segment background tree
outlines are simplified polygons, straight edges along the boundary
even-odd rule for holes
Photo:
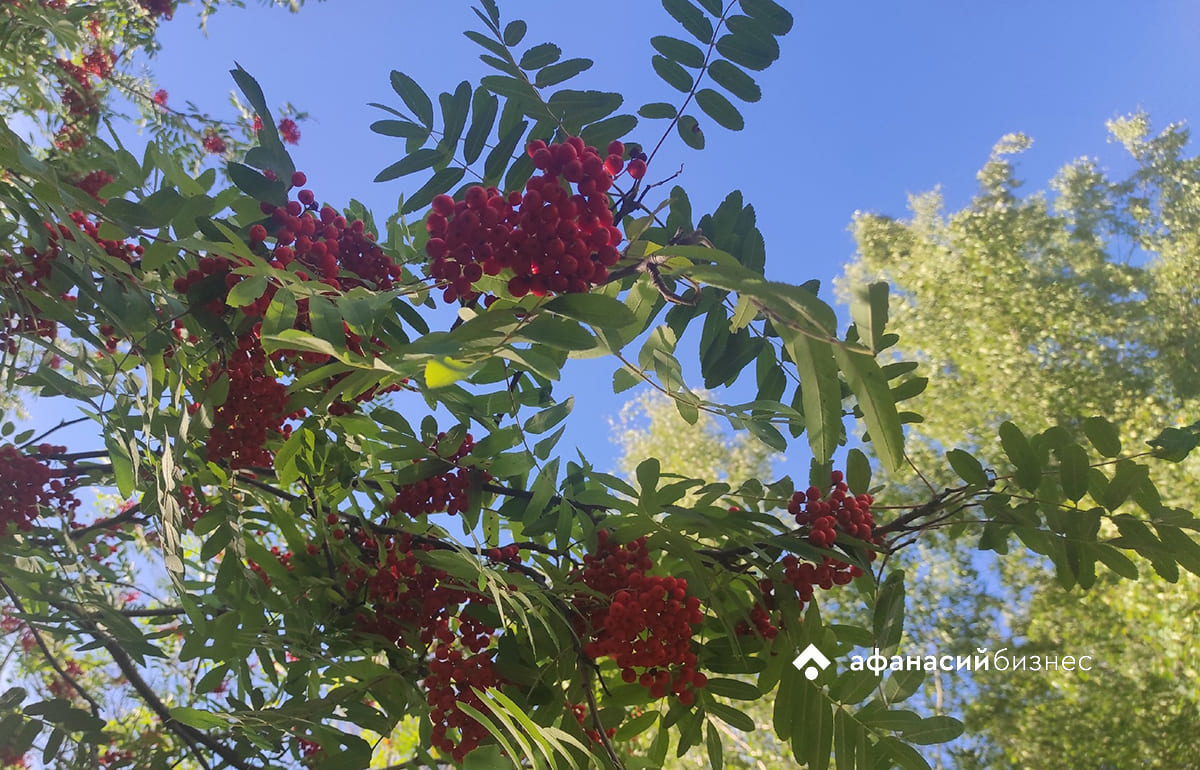
[[[992,467],[1005,467],[1004,453],[978,421],[978,404],[992,394],[1007,394],[990,422],[1079,424],[1090,411],[1106,414],[1118,427],[1125,446],[1142,446],[1150,423],[1183,425],[1197,408],[1194,216],[1198,162],[1185,154],[1189,132],[1179,123],[1153,135],[1147,116],[1139,114],[1110,123],[1111,134],[1130,154],[1136,166],[1126,178],[1111,180],[1094,159],[1083,158],[1063,168],[1052,182],[1052,195],[1018,195],[1019,183],[1010,156],[1030,145],[1024,136],[1005,137],[979,175],[980,192],[961,210],[946,214],[937,192],[913,197],[908,221],[861,213],[854,222],[859,252],[847,271],[847,286],[872,278],[890,281],[899,299],[893,315],[905,352],[921,359],[928,386],[914,402],[927,419],[913,428],[910,452],[924,468],[947,447],[969,445]],[[1195,581],[1139,560],[1136,568],[1149,575],[1135,592],[1109,579],[1088,593],[1066,593],[1055,582],[1052,567],[1034,554],[1032,561],[997,560],[1002,583],[981,595],[1010,599],[1001,615],[1008,638],[993,640],[1023,650],[1094,651],[1105,664],[1099,675],[1052,681],[1041,675],[976,676],[980,691],[962,697],[970,731],[986,739],[956,759],[960,766],[1021,766],[1052,749],[1073,766],[1195,767],[1188,740],[1176,740],[1178,726],[1194,720],[1197,707],[1190,618],[1200,598]],[[1168,505],[1192,506],[1200,493],[1200,466],[1191,458],[1172,468],[1161,495]],[[935,548],[954,561],[970,557],[944,537]]]

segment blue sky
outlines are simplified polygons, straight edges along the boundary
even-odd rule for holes
[[[922,0],[909,3],[790,3],[797,21],[775,66],[757,76],[765,97],[743,109],[748,128],[738,134],[707,124],[708,149],[697,153],[671,141],[648,175],[658,179],[680,168],[697,213],[713,209],[730,189],[740,188],[756,208],[767,245],[770,277],[799,282],[816,276],[826,287],[854,252],[847,227],[856,208],[902,216],[908,195],[942,185],[950,206],[961,205],[975,189],[974,175],[999,137],[1014,130],[1029,133],[1037,143],[1022,159],[1022,172],[1035,190],[1062,164],[1080,155],[1098,155],[1107,166],[1121,164],[1121,151],[1106,142],[1105,120],[1144,107],[1160,125],[1200,114],[1194,82],[1200,67],[1200,6],[1180,0],[1084,2],[962,2]],[[390,69],[401,69],[434,93],[489,73],[460,31],[479,26],[466,0],[420,3],[373,0],[310,2],[298,15],[258,5],[218,11],[202,34],[191,6],[161,27],[162,52],[146,65],[176,107],[189,100],[217,114],[228,114],[229,70],[236,60],[259,80],[273,104],[289,101],[312,115],[293,154],[319,198],[341,206],[353,196],[365,202],[381,221],[394,209],[398,195],[416,188],[416,177],[374,185],[375,173],[401,156],[402,141],[372,134],[367,125],[384,116],[366,102],[401,104],[387,83]],[[500,4],[506,19],[522,17],[531,25],[525,44],[554,41],[570,56],[586,56],[597,61],[579,85],[622,91],[628,112],[649,101],[671,100],[677,95],[650,71],[651,35],[686,35],[656,2],[613,0],[602,5],[524,0]],[[628,395],[610,394],[611,363],[586,362],[565,382],[566,389],[581,396],[563,447],[577,444],[602,467],[613,461],[602,415],[615,413]],[[664,123],[645,120],[630,138],[651,144]]]

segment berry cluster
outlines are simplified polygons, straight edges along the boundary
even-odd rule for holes
[[[201,143],[204,150],[210,154],[221,155],[225,153],[227,149],[227,143],[215,127],[208,127],[204,132]]]
[[[443,473],[400,487],[387,512],[393,515],[402,512],[414,517],[440,512],[456,515],[466,510],[468,503],[469,474],[467,468],[455,467]],[[473,451],[474,443],[472,436],[468,433],[459,448],[450,456],[442,459],[453,464]],[[437,442],[445,438],[445,432],[438,434]],[[436,441],[430,449],[438,445]]]
[[[349,223],[329,206],[318,208],[311,190],[303,189],[285,206],[261,205],[267,220],[249,227],[248,240],[252,250],[278,269],[292,270],[303,280],[314,278],[335,291],[361,286],[389,289],[403,271],[384,254],[359,219]],[[298,374],[311,366],[326,363],[327,355],[280,350],[268,357],[261,346],[261,325],[255,324],[237,340],[236,351],[210,369],[210,382],[226,374],[229,379],[229,395],[215,412],[207,450],[209,460],[227,460],[235,469],[270,464],[272,455],[265,447],[270,438],[290,435],[287,420],[304,414],[289,410],[287,388],[278,379],[274,370]],[[202,308],[217,317],[236,312],[252,319],[262,319],[279,287],[270,283],[262,295],[250,304],[235,309],[227,304],[228,292],[246,277],[232,272],[250,260],[208,255],[172,284],[176,292],[185,296],[199,285],[198,294],[208,298]],[[347,347],[363,356],[384,349],[381,339],[364,340],[343,324]],[[335,402],[330,411],[343,415],[353,409],[355,404],[401,388],[395,385],[356,394],[351,402]],[[310,332],[309,299],[301,297],[297,302],[296,329]],[[297,188],[308,180],[298,171],[289,180]],[[182,322],[176,324],[175,335],[182,341],[188,339]],[[335,387],[345,374],[325,382],[326,389]]]
[[[611,657],[620,669],[623,681],[640,683],[656,699],[673,693],[684,706],[694,702],[694,690],[704,687],[708,678],[696,669],[698,659],[691,649],[692,627],[703,621],[698,598],[687,595],[687,581],[679,578],[646,575],[652,567],[644,536],[624,546],[613,541],[606,530],[599,530],[597,552],[585,556],[581,582],[603,598],[583,597],[575,603],[581,614],[576,632],[592,636],[583,649],[592,658]]]
[[[14,529],[22,531],[30,530],[42,507],[55,509],[68,518],[72,519],[81,502],[71,492],[73,468],[69,463],[64,471],[52,469],[46,461],[21,453],[14,445],[0,446],[0,535]],[[43,444],[38,453],[44,457],[63,453],[67,448]]]
[[[416,544],[409,534],[386,538],[382,545],[365,535],[358,540],[360,556],[355,567],[348,563],[341,565],[346,593],[364,602],[354,621],[360,631],[384,638],[390,643],[409,648],[430,650],[429,671],[423,683],[433,725],[432,738],[433,746],[460,761],[487,737],[487,731],[458,707],[463,703],[487,711],[472,690],[499,686],[502,681],[493,669],[489,648],[496,630],[470,614],[471,605],[488,605],[491,600],[462,585],[444,572],[422,563],[417,553],[433,550],[432,544]]]
[[[539,139],[529,144],[528,153],[539,172],[526,183],[524,191],[505,195],[495,188],[473,186],[466,191],[464,200],[456,202],[447,194],[435,198],[426,225],[431,237],[426,244],[430,276],[445,286],[443,297],[446,302],[477,297],[473,284],[485,274],[495,276],[506,270],[511,271],[507,289],[513,297],[587,291],[590,285],[605,282],[609,268],[621,258],[616,248],[624,236],[615,226],[608,191],[623,166],[624,145],[617,140],[609,145],[607,159],[577,136],[549,146]],[[573,183],[577,193],[569,192]]]
[[[99,190],[113,181],[112,175],[105,171],[96,169],[72,184],[82,190],[102,204],[108,203],[106,199],[99,197]]]
[[[99,112],[99,98],[95,91],[93,77],[102,82],[111,75],[116,56],[113,52],[100,45],[83,54],[80,64],[60,57],[54,61],[60,71],[61,103],[65,109],[66,121],[55,134],[54,142],[57,149],[67,151],[79,149],[85,144],[88,134],[87,126],[94,121]]]
[[[870,511],[873,500],[870,494],[851,496],[840,471],[834,471],[831,477],[832,489],[827,499],[823,499],[822,491],[813,485],[803,493],[798,492],[793,495],[787,510],[794,516],[798,524],[809,528],[808,540],[814,545],[825,548],[832,546],[839,532],[869,543],[873,536],[874,519]]]
[[[873,500],[870,494],[851,495],[840,470],[831,474],[831,489],[826,497],[816,486],[794,494],[787,508],[800,525],[807,528],[809,542],[821,548],[830,548],[841,534],[869,543],[881,543],[881,538],[874,536],[874,520],[870,510]],[[795,555],[787,554],[781,561],[784,571],[784,582],[794,590],[802,606],[812,600],[817,586],[827,591],[836,585],[845,585],[863,574],[861,568],[831,556],[824,556],[820,564],[801,562]],[[772,622],[768,610],[761,605],[755,605],[750,614],[750,623],[740,623],[737,629],[740,634],[756,633],[767,640],[776,637],[778,629]],[[762,579],[759,584],[767,609],[775,607],[775,584],[769,579]],[[874,560],[874,551],[868,553],[868,558]]]
[[[43,223],[47,233],[47,245],[42,251],[29,244],[24,247],[20,261],[0,251],[0,293],[7,289],[14,290],[19,294],[29,292],[46,292],[49,288],[55,263],[63,254],[62,241],[73,241],[76,235],[65,223]],[[0,342],[10,354],[18,350],[17,336],[31,335],[50,340],[57,339],[59,325],[53,320],[44,318],[26,302],[4,303],[4,309],[0,311]],[[84,234],[110,256],[131,264],[143,254],[143,246],[99,237],[97,226],[83,212],[75,211],[69,215],[71,220]],[[64,295],[63,300],[74,300],[70,295]],[[28,312],[21,312],[17,308],[28,308]]]

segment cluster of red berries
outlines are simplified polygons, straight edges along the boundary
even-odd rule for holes
[[[234,468],[272,465],[272,454],[264,446],[273,434],[287,435],[289,426],[283,424],[289,415],[287,388],[266,370],[267,358],[258,339],[253,334],[239,337],[237,346],[224,363],[213,362],[210,376],[214,381],[223,373],[228,376],[228,393],[224,401],[215,408],[206,450],[209,461],[225,460]]]
[[[61,91],[61,101],[66,113],[65,123],[55,134],[54,144],[59,150],[68,151],[79,149],[86,141],[88,133],[86,126],[99,114],[99,99],[94,89],[93,76],[101,82],[111,75],[115,59],[114,53],[100,45],[83,54],[81,63],[77,64],[70,60],[59,58],[54,61],[63,74],[58,78]]]
[[[294,270],[302,280],[316,279],[337,291],[360,286],[390,289],[403,270],[385,255],[360,220],[349,222],[329,206],[318,208],[311,190],[303,189],[285,207],[265,203],[260,207],[269,220],[251,226],[247,237],[252,250],[267,259],[273,268]],[[210,376],[212,381],[227,373],[230,384],[228,397],[216,410],[207,450],[210,460],[224,459],[236,468],[270,465],[272,455],[265,447],[270,438],[291,433],[286,421],[304,413],[287,409],[287,390],[268,366],[268,361],[297,375],[307,367],[327,363],[328,356],[318,353],[278,350],[268,357],[261,347],[261,324],[256,324],[238,339],[237,348],[224,363],[213,364]],[[262,318],[279,288],[271,282],[261,296],[249,304],[235,309],[227,306],[228,291],[246,278],[232,271],[250,261],[210,255],[172,283],[176,293],[185,294],[202,281],[219,281],[215,294],[203,307],[218,316],[234,311],[251,318]],[[342,323],[347,347],[363,356],[383,350],[383,341],[377,337],[366,341]],[[339,401],[330,410],[342,415],[354,409],[354,405],[402,387],[394,385],[358,393],[351,402]],[[301,297],[297,302],[298,313],[292,327],[310,332],[309,299]],[[298,188],[308,181],[303,173],[295,172],[289,182]],[[182,322],[176,324],[175,334],[182,342],[186,337]],[[328,389],[336,386],[344,374],[325,383]]]
[[[392,516],[402,512],[414,517],[443,512],[453,515],[461,513],[467,509],[470,480],[468,468],[454,467],[443,473],[401,487],[387,509]],[[473,437],[468,433],[458,449],[450,456],[442,459],[452,464],[471,453],[474,446]],[[435,449],[437,445],[446,435],[442,431],[430,449]]]
[[[489,736],[487,728],[463,711],[461,705],[465,704],[485,714],[489,711],[482,700],[474,691],[498,687],[503,682],[493,667],[490,653],[482,652],[467,655],[443,642],[435,648],[424,683],[432,723],[431,742],[435,748],[450,755],[455,762],[461,762]]]
[[[250,245],[259,247],[275,267],[287,267],[294,262],[304,278],[312,277],[335,288],[348,289],[359,285],[388,291],[402,275],[402,268],[391,260],[376,243],[374,234],[365,231],[364,223],[359,219],[349,223],[330,206],[318,207],[312,190],[300,189],[295,200],[282,207],[263,202],[261,209],[269,218],[267,224],[252,225],[249,235]],[[302,172],[296,172],[290,181],[293,187],[301,187],[308,181]],[[276,242],[272,248],[265,243],[269,236]]]
[[[355,615],[355,626],[362,632],[378,636],[401,647],[430,650],[429,671],[423,683],[433,725],[432,746],[460,761],[487,738],[488,732],[459,707],[463,702],[486,712],[484,705],[471,690],[500,686],[501,680],[492,667],[490,647],[496,629],[467,611],[473,605],[488,605],[492,600],[467,587],[444,572],[421,562],[417,554],[434,550],[430,543],[416,543],[410,534],[386,538],[382,544],[363,534],[357,542],[359,553],[354,565],[343,563],[341,569],[347,594],[362,601],[362,609]]]
[[[210,154],[221,155],[225,153],[227,149],[227,143],[216,128],[209,126],[204,132],[201,143],[204,150]]]
[[[112,175],[105,171],[96,169],[72,184],[85,192],[102,204],[108,203],[106,199],[99,197],[98,191],[113,181]]]
[[[27,532],[43,507],[54,509],[70,520],[81,503],[72,492],[73,464],[68,462],[64,469],[53,469],[48,465],[48,461],[22,453],[14,445],[0,445],[0,534],[14,529]],[[39,447],[38,454],[45,458],[64,453],[67,448],[44,444]]]
[[[0,253],[0,289],[14,289],[19,293],[31,290],[44,292],[49,288],[54,265],[63,253],[62,241],[74,241],[75,233],[63,223],[54,224],[43,223],[47,233],[47,246],[41,251],[29,244],[22,249],[23,260],[18,261],[8,254]],[[27,313],[17,310],[28,303],[10,302],[0,312],[0,342],[8,352],[15,353],[18,347],[17,336],[31,335],[53,340],[58,337],[58,322],[44,318],[31,308]],[[86,236],[112,257],[131,264],[141,257],[144,250],[142,246],[100,237],[97,226],[83,212],[75,211],[69,215],[71,220]],[[64,294],[61,299],[69,301],[75,298]]]
[[[445,286],[443,297],[447,303],[478,296],[472,285],[484,275],[495,276],[506,270],[511,271],[507,289],[513,297],[587,291],[590,285],[605,282],[609,268],[621,258],[616,248],[624,236],[615,226],[608,191],[623,166],[624,145],[617,140],[609,145],[606,159],[577,136],[549,146],[539,139],[529,144],[528,153],[539,172],[526,183],[524,191],[505,195],[496,188],[470,187],[458,203],[446,194],[434,199],[426,224],[430,237],[426,244],[430,276]],[[570,184],[575,184],[577,193],[570,193]]]
[[[300,131],[295,121],[290,118],[285,118],[278,123],[278,129],[282,140],[287,143],[293,145],[298,144],[300,137]]]
[[[652,576],[645,573],[652,568],[644,536],[626,545],[613,541],[606,530],[599,530],[597,552],[585,556],[581,582],[601,597],[585,596],[577,600],[576,606],[581,612],[576,631],[591,637],[583,649],[592,658],[611,657],[620,669],[623,681],[640,683],[656,699],[673,693],[684,706],[694,702],[695,690],[705,686],[707,679],[696,667],[699,659],[691,649],[693,627],[703,621],[699,598],[687,595],[687,581],[681,578]]]
[[[831,473],[831,489],[826,497],[816,485],[794,494],[787,508],[800,525],[807,528],[807,540],[818,547],[829,548],[837,539],[839,533],[870,543],[880,544],[883,539],[874,535],[874,520],[870,510],[873,500],[870,494],[851,495],[840,470]],[[802,606],[811,600],[817,587],[828,590],[837,585],[846,585],[864,573],[861,568],[831,556],[824,556],[820,564],[800,561],[795,555],[787,554],[781,561],[784,571],[784,582],[794,590]],[[740,634],[756,633],[766,639],[773,639],[778,631],[767,610],[761,605],[755,605],[750,614],[750,623],[740,623],[737,629]],[[769,579],[763,579],[758,583],[767,608],[774,609],[776,585]],[[873,560],[876,553],[868,551],[868,559]]]
[[[47,688],[51,694],[57,698],[69,700],[76,695],[76,689],[66,677],[53,676],[48,680]],[[79,663],[74,660],[67,660],[63,667],[66,674],[77,678],[83,674],[83,670]]]
[[[822,490],[814,486],[807,489],[804,493],[798,492],[794,494],[788,506],[788,512],[794,516],[798,524],[809,528],[808,540],[817,547],[829,548],[834,543],[839,532],[869,543],[873,536],[874,519],[870,511],[873,500],[870,494],[851,495],[840,471],[834,471],[831,477],[832,489],[827,499],[823,498]]]
[[[201,502],[193,486],[183,484],[180,488],[180,497],[185,516],[185,527],[189,530],[193,529],[196,522],[211,511],[212,506]]]
[[[137,0],[139,5],[152,17],[162,17],[168,20],[172,19],[174,7],[173,0]]]

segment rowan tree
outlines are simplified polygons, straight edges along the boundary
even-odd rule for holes
[[[813,285],[770,280],[753,209],[736,193],[702,216],[654,161],[667,139],[703,149],[705,130],[743,129],[737,102],[761,98],[753,75],[774,63],[793,17],[771,0],[664,2],[684,31],[651,37],[653,72],[679,96],[625,113],[621,94],[568,87],[592,62],[525,39],[530,27],[483,0],[471,32],[490,73],[432,97],[414,79],[392,71],[391,117],[372,127],[405,143],[377,180],[418,175],[415,189],[380,227],[363,206],[326,203],[286,149],[290,133],[248,71],[230,71],[253,120],[253,144],[242,153],[216,132],[198,128],[203,147],[228,162],[194,175],[171,148],[152,143],[140,158],[96,132],[51,154],[2,129],[4,373],[7,381],[68,402],[98,428],[93,446],[67,447],[5,428],[0,586],[10,601],[9,623],[54,677],[3,695],[5,759],[84,767],[364,767],[390,751],[380,740],[415,725],[418,740],[400,766],[661,767],[667,750],[703,745],[719,767],[727,744],[715,721],[753,730],[737,702],[772,699],[774,733],[808,767],[927,766],[915,746],[954,739],[959,721],[902,708],[922,676],[909,668],[845,666],[847,655],[902,656],[905,574],[890,559],[928,529],[953,525],[993,548],[1013,535],[1053,560],[1064,581],[1092,585],[1097,563],[1128,577],[1126,550],[1149,558],[1161,573],[1192,565],[1194,516],[1161,503],[1151,468],[1195,448],[1195,430],[1169,426],[1144,450],[1120,446],[1105,418],[1028,433],[1007,421],[996,428],[1013,473],[989,473],[963,449],[946,458],[962,481],[880,508],[864,452],[838,450],[864,429],[879,466],[894,474],[906,466],[903,401],[911,362],[893,361],[886,283],[861,286],[846,329]],[[657,458],[646,458],[627,482],[557,445],[575,404],[558,380],[581,357],[610,359],[617,390],[648,386],[671,398],[685,420],[710,413],[780,452],[802,435],[814,458],[807,478],[754,479],[740,484],[663,474]],[[727,405],[688,386],[680,356],[697,360],[705,387],[749,387],[755,399]],[[810,677],[791,662],[810,643],[842,662]],[[123,504],[109,514],[75,504],[90,487],[116,490]],[[859,609],[852,622],[828,623],[819,607],[827,594]],[[139,701],[148,724],[124,724],[123,698]],[[114,672],[99,691],[86,670]]]

